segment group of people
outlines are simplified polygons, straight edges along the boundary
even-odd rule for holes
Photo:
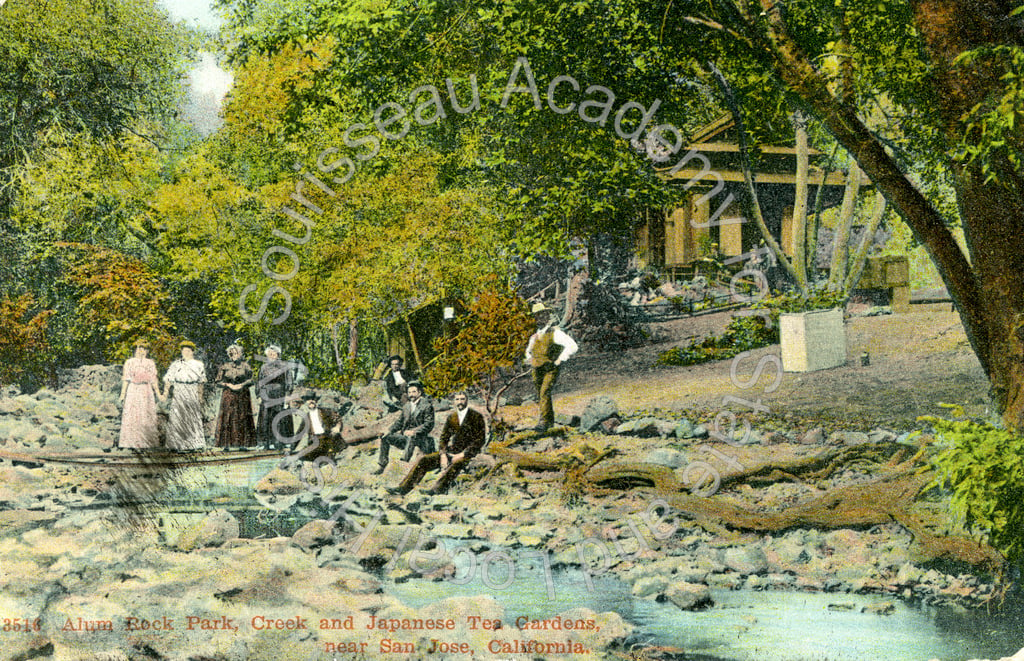
[[[160,446],[156,401],[170,400],[165,445],[167,449],[177,451],[203,450],[207,447],[204,414],[204,388],[207,384],[206,369],[203,362],[194,357],[195,344],[185,340],[179,345],[180,357],[172,362],[164,376],[162,390],[155,363],[148,355],[150,345],[142,339],[134,345],[134,355],[124,363],[120,400],[122,407],[122,423],[117,447],[128,449],[152,449]],[[265,379],[261,378],[258,392],[264,407],[259,419],[259,431],[254,424],[252,402],[249,389],[254,383],[254,370],[243,358],[243,348],[236,343],[227,348],[228,361],[218,367],[214,384],[222,389],[220,410],[215,427],[215,446],[228,449],[258,447],[261,438],[265,448],[270,448],[275,441],[271,428],[273,416],[283,409],[284,394],[289,391],[290,375],[282,366],[279,347],[271,346],[266,349]]]
[[[250,448],[279,449],[308,438],[304,453],[308,459],[335,454],[348,445],[342,436],[342,417],[335,411],[319,408],[315,392],[294,393],[291,366],[281,360],[281,347],[268,345],[258,381],[238,342],[227,347],[228,361],[220,365],[213,383],[222,389],[220,408],[215,427],[215,446],[229,450]],[[378,438],[376,475],[383,473],[390,461],[391,447],[403,450],[403,461],[412,466],[398,485],[387,490],[398,495],[408,493],[431,470],[441,470],[429,492],[443,493],[485,445],[486,425],[483,414],[469,407],[466,391],[453,393],[453,411],[447,416],[436,445],[431,435],[436,421],[433,403],[424,393],[422,385],[404,367],[402,356],[393,355],[388,359],[382,401],[388,412],[401,412],[386,434]],[[140,340],[124,366],[120,399],[123,405],[122,424],[118,447],[136,449],[159,447],[156,399],[171,401],[166,433],[166,448],[180,452],[206,448],[202,393],[207,382],[204,364],[194,357],[195,345],[187,340],[180,344],[180,355],[165,372],[162,391],[155,363],[148,357],[149,345]],[[578,350],[576,342],[558,327],[550,309],[538,302],[532,309],[538,329],[530,338],[524,355],[532,370],[540,410],[536,430],[545,431],[555,424],[551,395],[562,364]],[[254,384],[260,401],[259,416],[255,424],[250,389]]]
[[[391,447],[397,447],[403,451],[403,461],[411,466],[405,476],[396,487],[386,488],[391,494],[407,494],[422,480],[429,471],[440,470],[440,474],[426,492],[433,494],[446,492],[456,478],[483,449],[486,441],[486,426],[484,415],[468,406],[468,395],[464,390],[452,394],[453,410],[446,418],[436,445],[431,434],[435,425],[435,411],[433,402],[424,394],[422,384],[411,379],[402,384],[408,375],[402,370],[400,357],[394,356],[389,360],[391,370],[385,378],[385,397],[400,414],[386,433],[378,439],[377,468],[371,474],[378,475],[384,472],[390,462]]]
[[[194,355],[195,345],[187,340],[180,345],[180,357],[172,362],[164,376],[162,391],[154,361],[148,357],[149,344],[141,340],[134,346],[134,355],[125,362],[119,399],[122,404],[122,424],[117,447],[133,449],[157,448],[159,441],[156,401],[171,399],[169,420],[166,432],[166,445],[169,449],[184,451],[204,448],[206,443],[202,416],[203,388],[206,382],[205,367]]]

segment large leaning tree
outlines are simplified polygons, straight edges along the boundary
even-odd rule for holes
[[[1024,50],[1024,23],[1016,0],[813,1],[737,0],[732,2],[690,3],[666,11],[672,23],[698,26],[720,36],[739,56],[757,64],[789,99],[821,122],[867,174],[924,245],[939,270],[961,316],[968,337],[988,377],[1005,422],[1015,428],[1024,424],[1024,285],[1024,246],[1019,241],[1024,229],[1024,177],[1021,172]],[[920,183],[908,175],[915,164],[929,162],[932,176],[947,176],[956,193],[956,219],[964,229],[966,252],[957,242],[938,202],[922,193]],[[887,115],[885,125],[878,125],[878,114]]]

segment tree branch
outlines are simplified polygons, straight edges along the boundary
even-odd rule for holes
[[[839,102],[829,90],[826,82],[803,51],[789,35],[788,27],[778,5],[772,0],[759,0],[765,15],[773,48],[774,65],[777,75],[786,88],[819,117],[827,129],[851,155],[907,223],[917,240],[922,243],[937,266],[950,295],[960,312],[967,336],[987,375],[992,376],[990,340],[978,284],[968,259],[945,224],[941,215],[907,178],[877,139],[860,120],[854,108]]]

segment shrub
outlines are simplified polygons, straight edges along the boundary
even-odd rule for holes
[[[72,264],[64,278],[80,292],[75,334],[82,345],[103,349],[104,359],[121,360],[131,356],[133,343],[139,339],[147,339],[151,345],[150,355],[159,363],[169,363],[178,351],[174,325],[165,311],[169,304],[169,296],[158,277],[143,261],[110,249],[82,244],[58,244],[70,249],[73,255]]]
[[[731,358],[740,353],[772,344],[777,341],[777,330],[767,328],[764,320],[759,317],[737,317],[732,319],[721,336],[712,336],[700,341],[694,341],[684,347],[676,347],[660,353],[656,363],[663,365],[684,366]]]
[[[438,355],[428,367],[424,385],[432,395],[449,393],[457,389],[478,388],[483,396],[489,414],[495,415],[499,406],[500,396],[518,378],[528,373],[521,364],[528,339],[535,329],[535,323],[522,300],[511,291],[495,287],[479,295],[468,307],[467,314],[455,320],[453,325],[456,330],[434,339],[433,346]]]
[[[47,334],[48,321],[53,311],[47,310],[32,312],[35,307],[35,300],[31,295],[25,294],[15,299],[7,298],[0,299],[0,353],[4,358],[0,363],[0,384],[18,384],[24,389],[31,389],[46,382],[46,373],[53,365]]]
[[[928,416],[919,419],[931,424],[944,447],[930,461],[937,474],[930,487],[948,488],[952,491],[950,510],[969,530],[985,539],[1010,562],[1020,566],[1024,557],[1024,439],[1007,430],[971,420],[950,420]],[[963,415],[963,411],[956,406],[955,414]]]
[[[780,314],[838,307],[845,305],[845,295],[837,292],[819,291],[809,297],[802,297],[797,294],[784,294],[763,298],[751,307],[766,310],[771,321],[770,326],[764,316],[746,316],[733,318],[721,336],[715,336],[692,342],[684,347],[675,347],[659,354],[657,365],[684,366],[731,358],[742,352],[779,343],[779,318]]]

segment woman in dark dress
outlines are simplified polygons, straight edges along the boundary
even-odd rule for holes
[[[216,427],[216,446],[228,449],[237,448],[256,447],[257,443],[249,388],[253,383],[253,371],[250,365],[242,359],[243,352],[240,345],[234,343],[226,349],[230,360],[219,367],[215,383],[223,389],[219,414]]]
[[[288,395],[292,388],[291,373],[287,364],[280,360],[281,350],[278,345],[270,345],[264,351],[267,361],[262,365],[257,381],[257,390],[260,401],[260,415],[258,425],[258,442],[267,450],[283,448],[281,438],[288,438],[290,434],[284,431],[284,427],[275,431],[273,423],[278,414],[284,410]]]

